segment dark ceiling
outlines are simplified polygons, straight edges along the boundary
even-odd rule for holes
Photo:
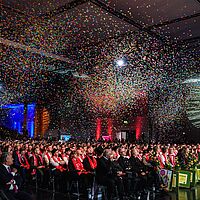
[[[63,67],[72,68],[76,65],[81,65],[85,62],[82,58],[80,52],[87,52],[89,48],[95,51],[95,47],[100,44],[110,40],[139,32],[142,32],[156,39],[165,45],[175,45],[197,55],[200,53],[200,0],[143,0],[100,0],[42,0],[2,0],[1,7],[2,18],[1,36],[0,41],[3,45],[6,56],[15,49],[19,49],[25,52],[29,52],[37,54],[41,58],[45,57],[49,59],[45,67],[33,57],[24,62],[24,55],[20,54],[21,58],[14,63],[25,63],[31,65],[32,62],[36,66],[29,69],[29,74],[44,70],[53,71]],[[12,71],[12,67],[8,72],[6,67],[2,67],[4,70],[4,76]],[[27,82],[32,80],[34,76],[30,75]],[[4,57],[4,63],[8,64],[8,59]],[[27,73],[22,74],[25,81]],[[41,85],[39,77],[36,84]],[[91,58],[92,67],[97,65],[93,63]],[[9,74],[9,81],[13,78]],[[18,77],[16,81],[23,79]],[[11,48],[10,52],[6,48]],[[90,58],[94,55],[90,53]],[[14,57],[18,58],[17,53]],[[141,56],[144,53],[140,51]],[[136,38],[141,36],[133,36]],[[20,69],[18,73],[20,76]],[[80,62],[81,58],[83,62]]]
[[[2,15],[3,27],[1,31],[2,39],[6,39],[18,42],[25,45],[32,45],[41,50],[43,50],[67,57],[70,51],[75,49],[93,45],[106,39],[114,37],[139,30],[143,30],[149,34],[156,37],[165,42],[177,42],[180,44],[184,42],[191,43],[197,43],[200,39],[200,0],[156,0],[152,1],[148,0],[100,0],[51,0],[47,1],[29,0],[2,0]],[[48,45],[48,41],[51,41],[51,46]],[[39,36],[35,34],[39,32]]]
[[[113,113],[124,118],[122,110],[126,110],[129,113],[146,113],[146,107],[137,102],[147,103],[147,97],[152,99],[153,111],[154,116],[161,128],[170,126],[174,119],[180,119],[183,111],[184,100],[182,80],[191,77],[199,77],[200,71],[199,65],[200,45],[200,0],[47,0],[1,0],[1,19],[2,23],[0,41],[3,50],[2,63],[0,67],[0,104],[6,104],[16,101],[29,101],[56,106],[55,115],[66,119],[67,111],[70,119],[75,113],[78,119],[85,111],[85,104],[90,111],[96,113]],[[116,72],[113,66],[114,61],[122,55],[127,55],[128,66]],[[71,76],[81,77],[86,74],[92,79],[88,81],[75,79]],[[77,71],[67,74],[69,69],[78,69]],[[8,93],[5,92],[8,87]]]

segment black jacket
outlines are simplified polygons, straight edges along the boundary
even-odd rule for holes
[[[89,161],[87,156],[86,156],[83,161],[83,165],[85,170],[89,172],[94,172],[95,170],[96,169],[92,169],[92,168]],[[92,159],[93,157],[94,156],[89,157]]]
[[[0,189],[8,190],[10,186],[6,184],[9,183],[13,178],[14,180],[14,176],[10,173],[7,171],[6,167],[2,164],[0,164]]]
[[[120,156],[118,160],[118,161],[124,172],[130,168],[130,163],[128,158],[121,156]]]
[[[100,157],[102,158],[97,158],[97,162],[96,175],[97,179],[99,179],[99,180],[103,178],[108,177],[112,178],[112,165],[110,160],[105,158],[106,157]]]
[[[141,160],[139,160],[139,158],[131,156],[129,160],[131,166],[131,170],[135,173],[139,175],[141,174],[139,173],[145,172],[145,166]]]

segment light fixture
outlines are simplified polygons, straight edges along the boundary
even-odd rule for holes
[[[196,83],[200,82],[200,78],[198,77],[196,78],[191,78],[184,81],[183,83]]]
[[[122,67],[127,65],[127,61],[125,57],[121,57],[121,58],[116,60],[116,64],[118,67]]]
[[[52,71],[55,73],[56,73],[68,76],[71,76],[75,78],[87,79],[91,79],[90,78],[87,74],[81,73],[83,74],[79,74],[79,72],[75,70],[69,69],[61,68],[56,70]]]
[[[121,59],[117,61],[117,65],[121,67],[122,66],[124,65],[124,61]]]

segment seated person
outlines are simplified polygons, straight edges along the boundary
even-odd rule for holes
[[[145,188],[146,188],[147,184],[147,179],[148,171],[147,173],[146,168],[142,161],[138,158],[138,154],[139,154],[137,147],[136,146],[132,148],[131,152],[131,156],[129,160],[131,167],[131,168],[133,175],[133,181],[135,182],[135,186],[134,190],[137,191],[141,190]]]
[[[30,200],[33,198],[27,193],[19,190],[18,183],[20,178],[18,174],[17,175],[17,171],[15,168],[11,168],[11,167],[13,164],[13,159],[12,154],[8,153],[3,153],[1,157],[0,170],[0,189],[2,189],[8,198],[10,200]]]
[[[112,150],[108,148],[104,150],[103,155],[103,156],[97,158],[96,178],[98,183],[107,187],[108,193],[107,191],[107,196],[108,200],[111,200],[114,195],[115,185],[115,180],[114,176],[112,172],[112,164],[110,158],[112,154]]]
[[[37,173],[37,178],[40,185],[41,186],[43,187],[45,182],[46,182],[46,175],[45,170],[46,172],[44,160],[43,159],[39,148],[35,148],[32,153],[30,157],[30,164],[31,174],[33,177],[34,178]]]

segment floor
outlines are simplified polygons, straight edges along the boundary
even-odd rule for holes
[[[178,189],[171,192],[160,194],[156,194],[150,193],[149,197],[146,195],[145,195],[140,199],[143,200],[200,200],[200,185],[197,185],[197,186],[191,189]],[[32,195],[34,200],[78,200],[78,198],[79,197],[67,194],[65,195],[60,193],[56,193],[54,196],[51,192],[44,191],[42,190],[34,191],[34,189],[30,188],[29,191]],[[79,199],[82,200],[86,200],[89,198],[85,197],[80,197]],[[98,200],[104,200],[104,198],[100,197],[99,196]],[[134,198],[129,198],[129,200],[133,199],[134,200]]]

